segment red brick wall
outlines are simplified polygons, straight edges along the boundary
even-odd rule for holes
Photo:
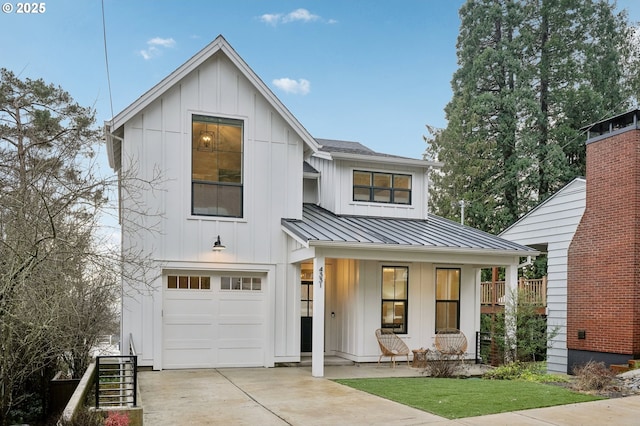
[[[630,130],[620,134],[587,144],[586,209],[568,251],[567,326],[567,349],[635,355],[640,354],[640,130]],[[578,339],[578,330],[586,330],[586,339]]]

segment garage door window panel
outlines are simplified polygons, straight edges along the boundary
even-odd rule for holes
[[[222,276],[220,283],[220,289],[226,291],[262,291],[262,279],[258,277],[240,277]]]
[[[167,275],[167,288],[170,290],[210,290],[210,276],[199,276]]]

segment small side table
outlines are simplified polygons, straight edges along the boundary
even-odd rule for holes
[[[422,368],[422,369],[426,368],[427,358],[428,349],[421,348],[419,349],[412,350],[413,354],[412,368]]]

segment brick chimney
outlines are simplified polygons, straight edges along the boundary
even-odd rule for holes
[[[568,373],[572,372],[574,366],[591,360],[604,362],[608,365],[615,364],[627,364],[628,360],[640,355],[640,110],[635,110],[592,125],[589,129],[586,145],[586,209],[568,250],[567,301],[567,325]]]

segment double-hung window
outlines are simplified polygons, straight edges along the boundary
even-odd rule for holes
[[[382,269],[382,315],[381,328],[391,329],[394,333],[407,334],[408,297],[408,267],[384,266]]]
[[[459,329],[460,313],[460,282],[461,270],[457,268],[436,268],[436,332],[440,332],[455,329]]]
[[[411,205],[411,175],[379,172],[374,172],[353,170],[353,201],[374,202],[381,203],[404,204]]]
[[[191,214],[196,215],[232,217],[243,217],[243,121],[239,120],[198,115],[192,115],[192,199]]]

